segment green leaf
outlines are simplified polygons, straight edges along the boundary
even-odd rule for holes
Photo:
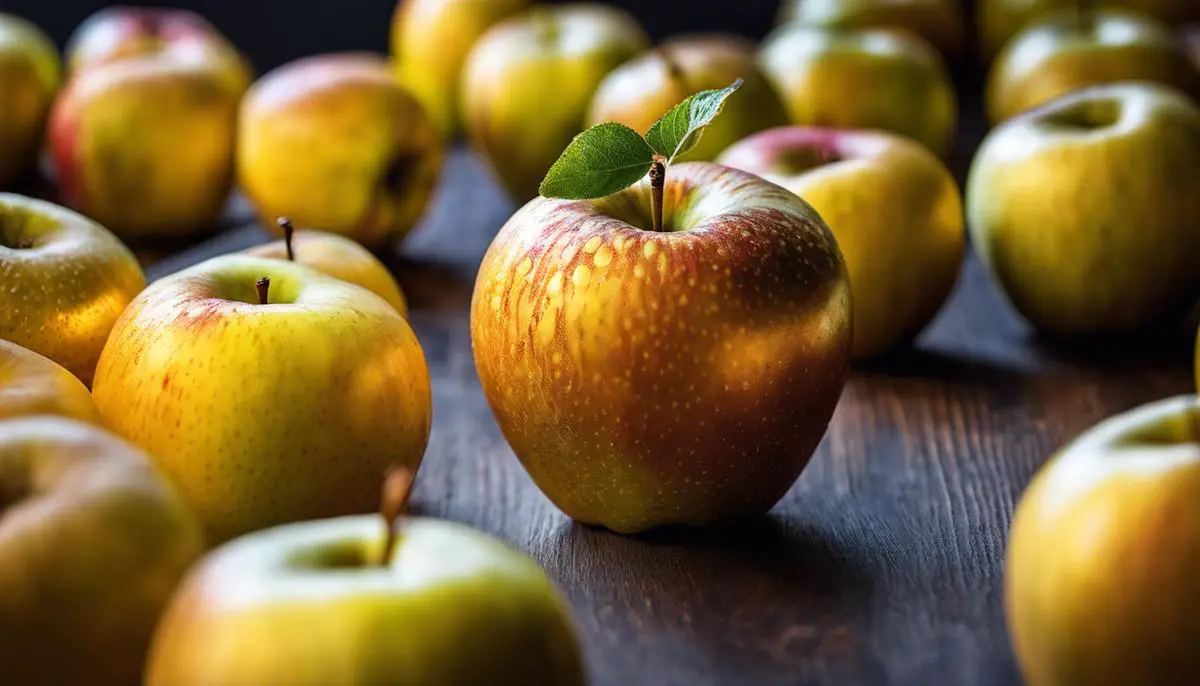
[[[690,96],[673,108],[649,129],[646,139],[652,149],[657,153],[667,158],[668,163],[691,150],[699,141],[705,127],[709,125],[720,112],[726,99],[743,84],[740,78],[726,88],[698,92]]]
[[[653,160],[653,152],[642,136],[631,128],[618,123],[606,122],[597,125],[575,136],[556,162],[551,166],[538,190],[544,198],[585,199],[604,197],[625,189],[645,176]]]

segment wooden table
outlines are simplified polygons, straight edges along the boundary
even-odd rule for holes
[[[671,531],[637,539],[578,526],[556,510],[533,485],[502,438],[479,387],[469,346],[468,307],[474,271],[491,238],[513,210],[477,161],[461,150],[454,151],[434,210],[398,255],[388,257],[414,307],[412,319],[431,366],[434,395],[433,433],[415,494],[415,511],[477,526],[528,552],[543,564],[573,604],[592,676],[596,685],[821,684],[839,685],[999,686],[1019,683],[1003,624],[1001,579],[1006,533],[1016,499],[1032,473],[1058,445],[1101,418],[1155,398],[1191,390],[1190,340],[1157,341],[1142,348],[1055,348],[1033,337],[1000,297],[975,259],[968,258],[957,292],[915,349],[854,370],[826,437],[809,467],[780,504],[760,520],[717,531]],[[152,278],[207,257],[266,240],[268,235],[249,223],[151,266]]]

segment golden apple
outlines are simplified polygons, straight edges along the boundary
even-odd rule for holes
[[[974,246],[1016,309],[1038,329],[1057,336],[1132,332],[1157,322],[1182,318],[1196,302],[1200,289],[1200,150],[1200,108],[1180,92],[1153,83],[1127,83],[1093,87],[1075,92],[1000,125],[986,137],[972,164],[967,183],[966,208]]]
[[[704,34],[677,37],[666,41],[612,71],[597,88],[586,119],[587,126],[609,121],[619,122],[645,134],[655,122],[686,97],[699,91],[723,88],[739,78],[743,81],[738,91],[725,102],[722,113],[705,131],[695,148],[677,160],[712,160],[729,145],[757,131],[787,123],[787,114],[779,98],[756,65],[756,48],[751,41],[734,35]]]
[[[43,132],[51,103],[58,88],[60,76],[59,54],[54,44],[36,25],[16,16],[0,12],[0,95],[0,164],[0,187],[7,187],[34,166],[43,137]]]
[[[600,200],[569,201],[538,198],[528,203],[504,225],[485,255],[476,281],[471,308],[472,346],[482,388],[506,440],[543,493],[571,518],[622,532],[636,532],[671,523],[701,525],[724,518],[766,512],[785,494],[807,463],[825,431],[844,384],[851,350],[851,296],[845,266],[832,234],[812,208],[790,192],[750,174],[709,163],[693,162],[670,167],[664,184],[663,232],[651,231],[651,188],[647,180]]]
[[[1076,0],[977,0],[982,48],[986,59],[999,53],[1006,43],[1023,28],[1034,21],[1057,10],[1077,10],[1084,4]],[[1193,0],[1105,0],[1092,3],[1097,6],[1125,8],[1143,13],[1170,24],[1176,24],[1192,21],[1200,21],[1200,4]]]
[[[424,214],[440,176],[443,160],[442,140],[435,125],[414,97],[398,83],[392,69],[382,56],[366,53],[337,53],[304,58],[272,70],[250,89],[241,107],[237,165],[239,181],[263,220],[268,226],[281,214],[304,226],[345,235],[373,249],[404,237]]]
[[[0,615],[0,672],[10,684],[124,686],[139,682],[155,626],[177,583],[204,549],[199,525],[170,484],[152,469],[148,457],[136,448],[93,426],[58,417],[41,416],[0,421],[0,490],[4,511],[0,523]]]
[[[494,24],[530,6],[531,0],[399,0],[393,16],[391,30],[391,48],[401,82],[410,90],[438,126],[444,138],[449,139],[459,131],[458,98],[462,69],[470,50],[481,35]]]
[[[0,313],[0,337],[51,358],[87,384],[91,381],[100,353],[110,331],[123,309],[145,286],[145,277],[134,255],[107,230],[79,214],[47,202],[11,194],[0,194],[0,292],[4,293]]]
[[[777,22],[781,25],[793,23],[820,28],[839,29],[889,28],[909,30],[927,40],[948,58],[958,56],[964,52],[967,25],[961,0],[783,0]]]
[[[99,413],[86,386],[67,370],[45,357],[8,341],[0,340],[0,420],[36,415],[57,415],[96,425],[102,425]]]
[[[1195,571],[1200,562],[1200,518],[1194,513],[1200,500],[1200,399],[1191,394],[1150,403],[1102,421],[1066,445],[1040,470],[1018,503],[1010,532],[1005,571],[1005,601],[1008,625],[1018,663],[1028,686],[1126,686],[1132,684],[1190,684],[1200,682],[1200,659],[1193,641],[1200,604],[1200,590],[1195,583]]]
[[[1177,87],[1194,96],[1200,93],[1200,74],[1191,63],[1182,42],[1168,27],[1144,15],[1116,9],[1100,9],[1093,12],[1066,11],[1052,14],[1030,25],[1013,38],[996,59],[988,76],[986,99],[988,116],[994,124],[1085,86],[1124,81],[1154,81]]]
[[[229,255],[212,259],[155,282],[131,304],[115,326],[98,366],[93,393],[107,427],[149,451],[201,518],[211,541],[219,543],[256,529],[298,520],[371,511],[375,507],[379,477],[388,465],[402,465],[415,472],[422,459],[430,431],[431,397],[429,373],[421,347],[408,324],[391,305],[367,290],[296,263],[243,255]]]
[[[597,87],[610,71],[648,47],[650,38],[629,14],[617,8],[594,3],[569,3],[557,6],[539,7],[497,24],[480,38],[468,57],[461,86],[460,103],[464,126],[472,147],[486,159],[501,185],[515,201],[524,202],[536,196],[542,179],[572,138],[582,130],[585,116]]]
[[[810,203],[830,227],[844,256],[852,288],[854,305],[853,352],[856,357],[874,357],[913,339],[933,318],[953,291],[963,258],[965,239],[963,212],[958,186],[947,168],[927,150],[910,139],[880,132],[791,127],[761,132],[724,151],[717,163],[751,172],[786,188]]]
[[[760,53],[760,66],[783,98],[793,125],[841,128],[881,129],[914,138],[939,156],[947,155],[956,129],[957,104],[953,86],[942,59],[929,45],[917,37],[884,30],[833,31],[795,25],[778,28],[765,42]]]

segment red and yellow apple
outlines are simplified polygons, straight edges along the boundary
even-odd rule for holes
[[[958,57],[965,51],[967,27],[962,0],[785,0],[781,6],[778,21],[780,25],[795,24],[828,29],[898,29],[910,31],[930,42],[947,58]]]
[[[36,26],[28,21],[10,14],[0,13],[0,95],[0,164],[0,188],[6,187],[33,168],[42,142],[45,125],[53,98],[59,86],[60,68],[58,51],[51,39]]]
[[[471,306],[472,346],[482,388],[506,439],[537,485],[567,516],[622,532],[636,532],[671,523],[700,525],[728,517],[766,512],[782,497],[809,461],[840,397],[849,363],[852,333],[850,284],[833,235],[811,207],[790,192],[750,174],[709,163],[692,161],[667,169],[662,232],[651,231],[651,188],[647,180],[600,200],[573,201],[538,198],[525,205],[501,229],[486,254],[477,278]]]
[[[99,413],[88,389],[81,381],[64,368],[45,357],[8,341],[0,339],[0,420],[37,415],[56,415],[96,425],[102,425]]]
[[[755,45],[745,38],[723,34],[684,35],[668,40],[608,73],[597,89],[585,121],[587,126],[609,121],[622,123],[643,134],[676,104],[688,96],[699,91],[722,88],[740,78],[743,82],[738,91],[725,102],[722,113],[705,131],[695,148],[678,160],[712,160],[729,145],[756,132],[787,123],[787,114],[778,96],[757,67]]]
[[[855,357],[875,357],[911,340],[931,321],[952,292],[963,260],[965,233],[960,191],[949,170],[931,153],[910,139],[881,132],[791,127],[765,131],[728,148],[717,163],[751,172],[794,192],[812,205],[831,229],[844,256],[852,287],[854,307],[853,350]]]
[[[1034,21],[1059,10],[1077,10],[1087,4],[1106,7],[1125,8],[1143,13],[1169,24],[1180,24],[1193,21],[1200,21],[1200,4],[1193,0],[1104,0],[1100,2],[1082,3],[1077,0],[978,0],[976,4],[980,28],[980,42],[985,58],[990,58],[998,54],[1008,41],[1022,29]]]
[[[371,53],[337,53],[304,58],[282,66],[263,76],[248,92],[240,109],[237,165],[239,182],[266,225],[273,226],[277,216],[287,216],[300,225],[344,235],[372,249],[403,238],[424,214],[440,176],[443,160],[443,143],[436,126],[417,101],[398,81],[385,58]]]

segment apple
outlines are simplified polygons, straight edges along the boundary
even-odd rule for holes
[[[1194,515],[1200,496],[1200,402],[1194,394],[1156,401],[1104,420],[1066,445],[1039,471],[1018,503],[1010,532],[1005,571],[1005,601],[1008,625],[1017,660],[1028,686],[1098,686],[1134,684],[1187,684],[1200,682],[1200,668],[1192,639],[1200,596],[1193,578],[1200,559],[1200,519]]]
[[[0,525],[0,636],[0,671],[6,683],[122,686],[139,682],[153,630],[177,583],[204,549],[199,525],[169,483],[153,470],[145,454],[97,427],[60,417],[40,416],[0,421],[0,503],[4,509]]]
[[[391,48],[400,80],[413,94],[438,126],[444,138],[452,138],[459,131],[458,98],[462,69],[471,48],[481,35],[494,24],[519,12],[530,5],[531,0],[398,0],[391,26]]]
[[[477,42],[467,59],[461,89],[460,106],[467,135],[472,147],[486,159],[501,185],[516,202],[524,202],[536,196],[541,179],[575,134],[580,132],[596,89],[608,73],[649,46],[649,38],[633,18],[623,10],[595,3],[569,3],[557,6],[538,7],[504,21],[489,29]]]
[[[1200,109],[1183,94],[1164,86],[1145,82],[1087,87],[1006,122],[987,135],[970,168],[966,196],[968,223],[976,249],[1016,309],[1041,331],[1061,337],[1134,331],[1161,320],[1181,318],[1196,302],[1200,289],[1200,144]]]
[[[506,439],[537,485],[567,516],[628,534],[671,523],[701,525],[724,518],[765,512],[781,498],[804,468],[825,431],[844,384],[851,348],[851,294],[845,266],[833,236],[814,210],[795,195],[756,176],[704,161],[672,165],[664,183],[663,231],[652,231],[651,184],[647,179],[601,200],[536,199],[523,206],[502,228],[487,251],[477,277],[471,307],[472,346],[482,388]]]
[[[108,428],[147,450],[200,516],[211,542],[219,543],[251,531],[293,521],[369,511],[373,508],[378,476],[386,465],[399,464],[415,471],[421,462],[430,431],[431,393],[428,366],[412,329],[391,305],[369,291],[294,262],[244,255],[228,255],[211,259],[155,282],[131,303],[114,328],[99,363],[92,393]]]
[[[69,41],[67,55],[71,76],[51,111],[47,142],[51,165],[65,202],[129,240],[178,243],[214,229],[231,188],[237,103],[250,78],[247,63],[218,31],[195,14],[181,10],[150,10],[120,7],[102,11],[83,23]]]
[[[389,517],[347,516],[280,526],[244,536],[215,550],[197,567],[178,591],[157,631],[147,669],[147,686],[194,686],[277,683],[322,685],[417,684],[424,686],[456,686],[469,684],[583,686],[586,677],[569,609],[545,573],[533,560],[491,537],[460,524],[429,518]]]
[[[57,415],[96,425],[102,425],[98,411],[86,386],[67,370],[45,357],[8,341],[0,340],[0,420],[36,415]]]
[[[0,281],[5,292],[0,314],[0,337],[46,356],[67,369],[86,384],[90,383],[102,348],[113,325],[124,308],[145,286],[145,277],[134,255],[112,234],[94,222],[74,212],[48,202],[13,194],[0,193]]]
[[[51,39],[35,25],[15,15],[0,13],[0,92],[4,96],[0,104],[0,187],[7,187],[33,168],[38,154],[49,109],[59,85],[60,68],[58,51]]]
[[[859,358],[875,357],[911,340],[930,322],[953,291],[964,255],[965,232],[959,188],[950,172],[934,155],[912,140],[884,132],[792,127],[767,130],[726,149],[717,163],[750,172],[778,184],[807,200],[829,225],[844,256],[853,292],[853,354]]]
[[[623,123],[643,134],[676,103],[698,91],[721,88],[740,78],[743,82],[739,92],[726,102],[722,115],[708,128],[696,147],[681,160],[712,160],[729,145],[757,131],[787,123],[787,114],[778,96],[757,67],[755,45],[747,39],[730,34],[681,35],[666,41],[612,71],[597,88],[586,119],[587,126],[609,121]]]
[[[1185,40],[1192,60],[1197,69],[1200,70],[1200,22],[1187,27],[1185,34]]]
[[[276,223],[285,233],[284,239],[253,247],[243,252],[255,256],[294,261],[331,276],[365,288],[383,299],[403,316],[407,316],[407,304],[402,292],[386,266],[370,252],[358,243],[341,235],[318,231],[307,230],[295,231],[290,221],[281,217]]]
[[[266,74],[248,92],[240,108],[237,170],[240,183],[265,224],[285,215],[302,225],[347,236],[370,248],[379,248],[389,241],[402,239],[425,213],[443,165],[443,144],[436,126],[412,95],[399,84],[386,58],[370,53],[335,53],[304,58],[284,65]]]
[[[964,52],[967,35],[967,25],[961,0],[785,0],[780,7],[778,25],[797,24],[819,28],[838,29],[888,28],[909,30],[930,42],[947,58],[956,57]]]
[[[956,127],[957,103],[950,77],[938,53],[918,37],[884,29],[833,31],[791,24],[775,30],[764,42],[760,55],[760,66],[782,97],[794,125],[839,128],[879,129],[904,135],[919,141],[940,157],[948,153]]]
[[[1074,90],[1091,85],[1124,81],[1154,81],[1177,87],[1192,95],[1200,94],[1200,74],[1191,63],[1182,42],[1168,27],[1146,16],[1122,10],[1104,8],[1080,13],[1075,10],[1054,13],[1026,27],[1010,41],[996,59],[988,75],[986,103],[989,118],[996,123]]]

